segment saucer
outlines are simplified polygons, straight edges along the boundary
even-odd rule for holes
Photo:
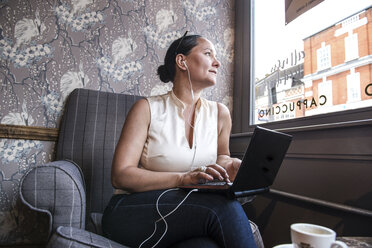
[[[274,248],[294,248],[293,244],[281,244],[279,245],[272,247]]]

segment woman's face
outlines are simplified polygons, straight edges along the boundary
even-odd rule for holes
[[[220,66],[220,62],[216,59],[216,52],[213,44],[208,40],[204,38],[198,38],[198,45],[194,47],[191,51],[186,57],[185,61],[189,70],[191,79],[193,86],[198,86],[203,88],[211,86],[216,84],[217,73]]]

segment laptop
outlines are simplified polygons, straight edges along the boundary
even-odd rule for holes
[[[255,128],[249,144],[246,150],[239,169],[233,183],[228,183],[220,181],[217,182],[213,181],[202,184],[189,185],[181,186],[180,188],[189,190],[194,189],[198,189],[198,192],[209,192],[226,194],[229,197],[235,198],[249,196],[263,193],[268,191],[270,186],[272,185],[279,170],[286,153],[292,140],[292,136],[287,134],[257,126]]]

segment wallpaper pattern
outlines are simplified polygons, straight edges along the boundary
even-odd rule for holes
[[[182,36],[187,29],[192,34],[200,34],[214,42],[222,66],[219,70],[218,83],[215,87],[207,89],[204,94],[206,98],[222,102],[231,109],[232,104],[234,8],[234,0],[63,0],[0,0],[0,123],[7,124],[52,127],[58,127],[64,101],[69,93],[76,88],[86,88],[104,91],[135,94],[146,96],[164,93],[170,89],[171,85],[161,83],[156,74],[156,69],[162,62],[167,48],[173,40]],[[27,210],[19,205],[18,186],[20,178],[29,167],[48,162],[53,159],[54,143],[29,140],[16,140],[0,139],[0,245],[33,243],[41,238],[43,231],[43,223],[24,215]]]

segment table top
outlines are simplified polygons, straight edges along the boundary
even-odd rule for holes
[[[347,244],[349,248],[357,248],[364,247],[362,248],[368,247],[372,248],[372,237],[337,237],[337,241],[338,240],[342,241]]]

